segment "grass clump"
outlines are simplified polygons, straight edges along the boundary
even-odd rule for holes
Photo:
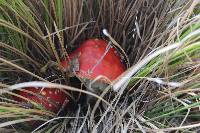
[[[32,0],[27,1],[21,0],[0,0],[0,85],[1,91],[0,100],[0,127],[4,130],[9,127],[18,132],[23,131],[54,132],[156,132],[174,131],[187,132],[197,131],[199,125],[199,87],[200,69],[199,65],[200,51],[200,40],[199,2],[190,0],[174,1],[140,0],[64,0],[54,1],[42,0],[38,1]],[[100,96],[89,92],[80,86],[75,87],[77,80],[71,80],[69,73],[66,73],[59,69],[60,60],[68,58],[68,54],[78,47],[80,43],[89,38],[100,38],[117,43],[120,51],[127,56],[130,67],[124,74],[135,71],[125,82],[127,86],[119,86],[119,92],[113,92],[112,89],[116,82],[114,82],[104,90]],[[20,90],[22,84],[29,88],[32,83],[39,87],[58,87],[68,92],[73,102],[72,106],[63,109],[61,114],[56,114],[42,108],[32,101],[35,106],[33,108],[29,108],[14,100],[12,96],[16,96],[15,89]],[[25,126],[26,121],[38,121],[39,125],[35,128],[27,128],[26,126],[31,127],[29,123]],[[87,103],[86,99],[89,95],[97,98],[94,103]],[[101,30],[106,29],[110,36],[105,36]],[[152,58],[150,57],[161,49],[161,52]],[[147,61],[142,65],[138,65],[145,60]],[[136,70],[137,64],[140,68]]]

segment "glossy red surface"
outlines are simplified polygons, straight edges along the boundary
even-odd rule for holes
[[[105,55],[106,48],[108,48],[108,42],[104,40],[100,39],[90,39],[88,40],[87,40],[80,45],[80,47],[70,54],[70,59],[72,60],[75,58],[77,58],[79,63],[79,70],[76,71],[76,73],[79,77],[84,78],[90,79],[94,79],[101,75],[107,78],[111,81],[112,81],[118,77],[119,75],[125,71],[125,67],[124,65],[121,61],[121,59],[115,48],[111,47],[107,52]],[[65,69],[69,69],[69,65],[68,61],[65,60],[61,62],[61,64]],[[104,58],[101,57],[104,56]]]
[[[31,100],[36,103],[45,108],[46,110],[51,111],[55,113],[57,113],[63,104],[64,102],[68,102],[68,99],[67,94],[58,89],[52,88],[45,88],[41,89],[41,88],[30,87],[28,88],[24,88],[23,91],[18,91],[17,94],[18,94],[30,100]],[[27,101],[21,98],[15,97],[14,98],[15,100],[19,102],[23,102],[27,103]]]

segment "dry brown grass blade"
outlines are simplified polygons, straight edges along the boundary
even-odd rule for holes
[[[40,64],[34,60],[26,54],[22,52],[16,48],[13,47],[7,44],[3,43],[0,42],[0,49],[1,47],[4,48],[11,50],[11,51],[17,55],[21,56],[21,57],[26,59],[27,60],[31,61],[32,62],[37,66],[38,66],[38,67],[42,65]]]
[[[51,88],[60,88],[72,91],[84,93],[88,95],[92,96],[98,99],[99,99],[112,108],[112,107],[109,102],[106,101],[106,100],[99,96],[95,94],[88,91],[78,89],[78,88],[73,87],[60,84],[58,84],[47,82],[37,81],[34,81],[30,82],[26,82],[13,85],[8,87],[8,89],[2,90],[1,93],[3,94],[7,92],[8,91],[19,90],[17,89],[24,88],[33,86],[36,87]]]
[[[45,26],[47,31],[49,42],[50,47],[51,45],[51,50],[54,55],[54,57],[55,57],[57,62],[60,63],[60,60],[57,52],[55,46],[54,42],[53,42],[49,31],[47,27],[48,26]]]
[[[0,123],[0,128],[12,125],[19,123],[31,121],[36,120],[37,120],[39,119],[33,118],[27,118],[25,119],[19,119],[15,120],[2,123]],[[40,120],[44,120],[45,119],[40,119]]]
[[[13,63],[5,59],[1,58],[0,57],[0,61],[5,63],[17,69],[21,70],[21,71],[31,75],[34,77],[35,77],[43,81],[48,81],[42,78],[43,77],[38,76],[31,72]]]

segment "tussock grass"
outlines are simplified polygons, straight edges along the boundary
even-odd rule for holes
[[[41,1],[31,0],[27,1],[21,0],[0,0],[0,86],[1,90],[0,101],[0,129],[5,130],[10,127],[17,132],[25,131],[44,132],[102,132],[106,133],[111,132],[160,132],[171,131],[190,132],[199,130],[199,109],[200,49],[200,29],[199,2],[192,0],[173,0],[169,1],[161,0],[61,0],[57,1],[39,0]],[[68,54],[78,47],[82,41],[89,38],[102,38],[111,41],[119,50],[124,57],[127,56],[125,62],[129,68],[117,81],[121,81],[126,76],[126,80],[118,88],[117,93],[112,90],[118,82],[114,82],[103,91],[101,95],[97,95],[86,91],[83,87],[77,88],[73,87],[73,81],[69,80],[69,73],[66,73],[59,69],[59,64],[62,59],[68,59]],[[13,100],[13,96],[18,96],[13,89],[21,89],[23,85],[33,85],[40,87],[47,87],[51,88],[57,86],[63,90],[67,90],[73,102],[74,107],[67,107],[62,114],[56,114],[46,110],[33,101],[26,99],[35,106],[29,109],[21,103]],[[42,123],[34,130],[26,121],[38,121]],[[87,103],[86,97],[91,96],[95,98],[95,103]],[[108,34],[103,34],[102,29],[107,29]],[[135,72],[130,74],[131,70]],[[146,60],[144,64],[141,63]]]

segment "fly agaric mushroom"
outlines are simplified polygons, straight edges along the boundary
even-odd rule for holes
[[[41,105],[41,107],[45,108],[47,110],[52,112],[57,113],[62,106],[63,104],[67,104],[69,102],[67,94],[58,89],[52,88],[42,88],[28,87],[30,88],[26,88],[22,91],[18,91],[17,94],[23,97],[33,101],[34,102]],[[18,97],[14,97],[15,100],[19,102],[25,103],[25,105],[30,105],[23,99]]]
[[[69,55],[69,57],[71,61],[69,63],[67,60],[63,60],[61,63],[63,70],[70,70],[74,71],[79,78],[84,79],[91,80],[89,81],[94,80],[100,76],[105,77],[102,79],[108,79],[103,81],[103,82],[108,84],[109,82],[114,80],[121,74],[125,71],[125,67],[123,63],[122,62],[121,58],[116,49],[110,45],[109,45],[107,41],[100,39],[89,39],[82,43],[78,49],[77,49]]]

